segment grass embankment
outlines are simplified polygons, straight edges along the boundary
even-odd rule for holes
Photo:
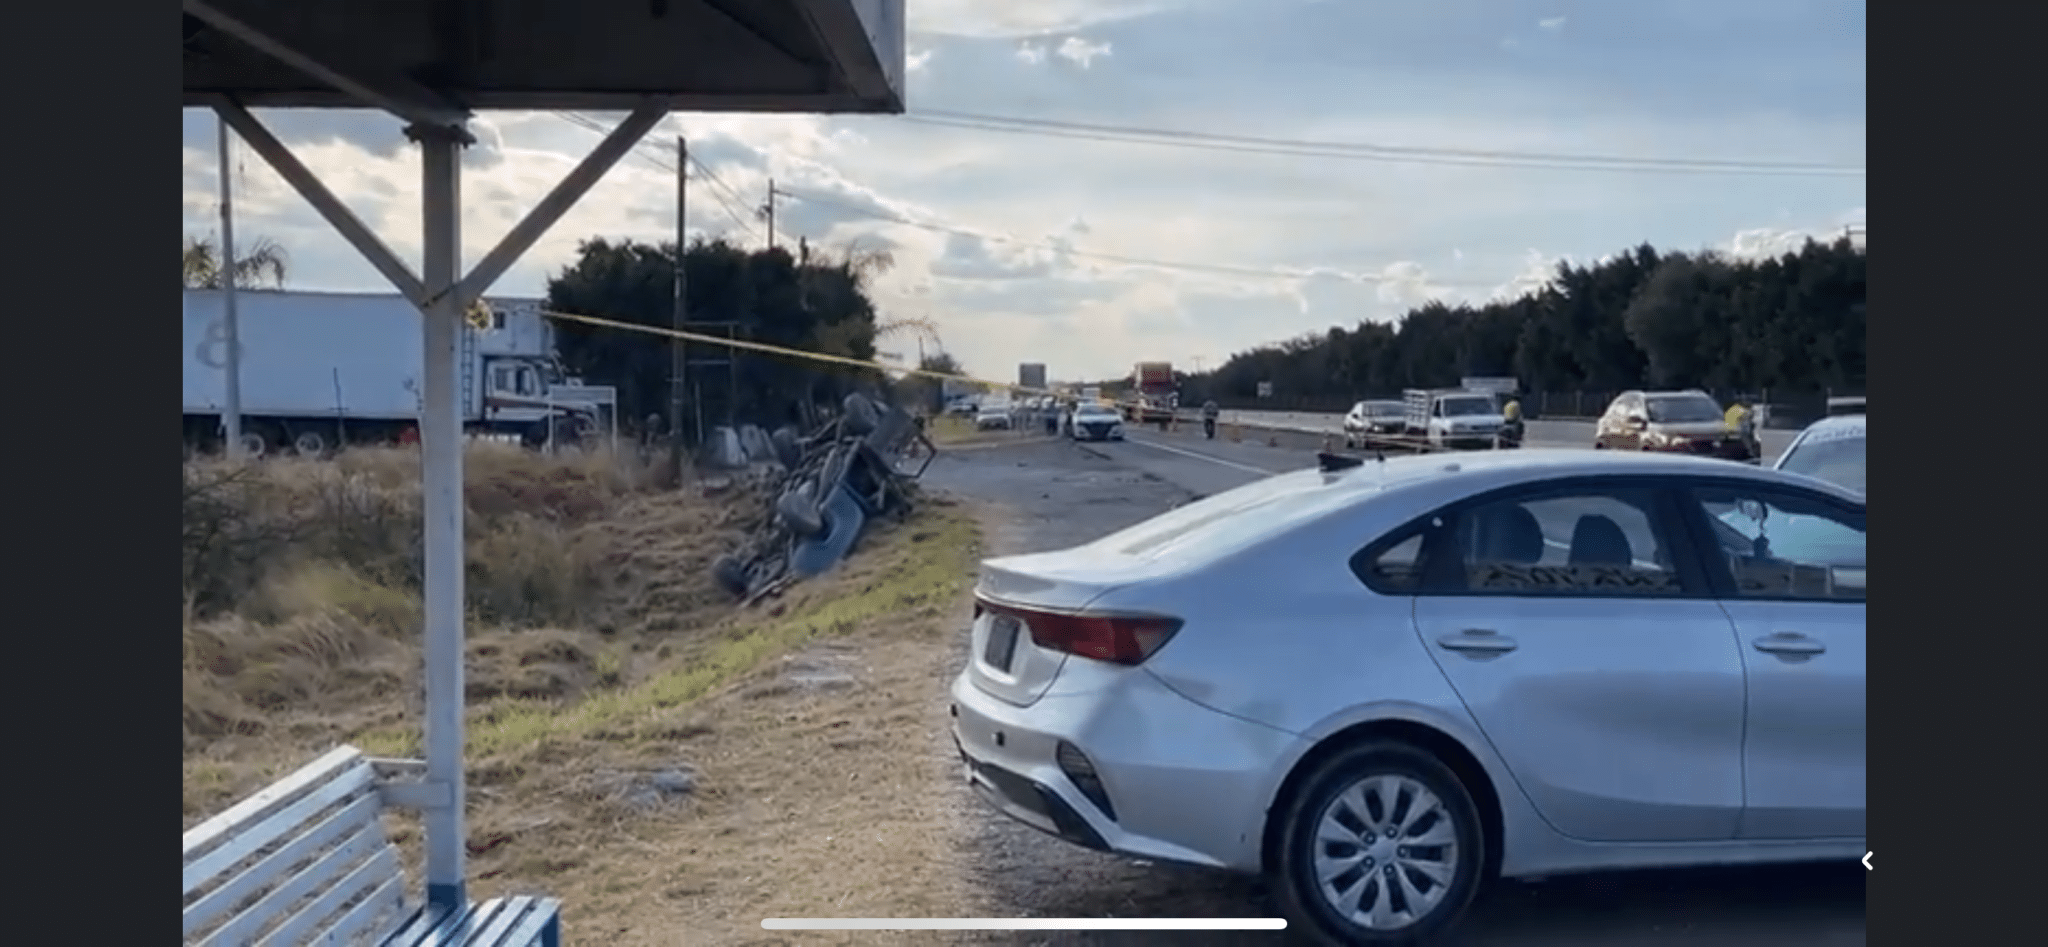
[[[972,572],[977,531],[971,517],[943,500],[926,502],[908,522],[878,522],[848,563],[764,608],[738,610],[709,578],[709,564],[762,509],[752,491],[652,490],[646,472],[602,458],[550,459],[508,448],[472,448],[468,469],[468,689],[473,872],[487,882],[547,887],[550,876],[630,838],[616,833],[622,819],[645,817],[647,794],[632,775],[649,767],[698,769],[696,798],[714,799],[740,776],[679,758],[679,744],[707,732],[689,719],[693,705],[811,640],[861,629],[907,628],[953,609]],[[365,450],[324,462],[278,459],[241,467],[188,463],[185,496],[184,814],[187,827],[338,742],[352,742],[379,756],[418,752],[420,600],[417,463],[410,451]],[[400,828],[401,844],[415,844],[409,827]]]

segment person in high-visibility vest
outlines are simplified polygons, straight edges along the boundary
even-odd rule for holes
[[[1753,459],[1760,456],[1760,445],[1755,432],[1755,414],[1744,399],[1737,398],[1727,411],[1724,420],[1730,430],[1736,432],[1747,447]]]
[[[1524,437],[1524,427],[1519,399],[1510,398],[1502,408],[1503,424],[1497,439],[1497,447],[1519,447]]]

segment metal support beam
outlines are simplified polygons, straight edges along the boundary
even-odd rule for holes
[[[667,115],[666,103],[650,97],[636,108],[519,221],[456,287],[456,294],[462,305],[479,297],[582,198]]]
[[[224,100],[214,106],[219,117],[298,193],[403,295],[417,305],[425,303],[426,293],[422,280],[380,240],[280,141],[243,106],[231,100]]]
[[[413,126],[407,132],[418,141],[422,155],[423,278],[433,290],[431,304],[422,305],[424,350],[421,422],[425,608],[425,782],[448,786],[451,803],[425,809],[426,887],[430,904],[458,911],[467,904],[465,884],[464,743],[464,531],[462,394],[458,389],[464,300],[455,289],[461,266],[460,138],[439,126]]]
[[[385,110],[416,125],[436,125],[453,130],[466,145],[474,141],[467,129],[468,110],[448,101],[445,97],[396,75],[374,80],[354,77],[307,51],[305,43],[285,39],[275,31],[262,29],[224,10],[212,0],[183,0],[183,11],[248,46],[308,76],[360,100],[366,106]]]

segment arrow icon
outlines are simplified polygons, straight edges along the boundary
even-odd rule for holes
[[[1866,870],[1871,870],[1872,853],[1867,850],[1861,861]]]

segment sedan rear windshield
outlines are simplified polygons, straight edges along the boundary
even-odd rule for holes
[[[1356,490],[1337,490],[1314,487],[1273,489],[1276,478],[1237,490],[1229,491],[1169,512],[1098,540],[1099,545],[1119,554],[1141,558],[1158,558],[1195,547],[1206,547],[1221,555],[1266,539],[1358,501]]]
[[[1858,436],[1833,439],[1810,440],[1798,445],[1779,462],[1779,469],[1819,479],[1862,493],[1866,492],[1866,438]]]
[[[1707,397],[1653,397],[1646,400],[1650,421],[1664,423],[1683,423],[1721,421],[1725,415],[1717,403]]]

